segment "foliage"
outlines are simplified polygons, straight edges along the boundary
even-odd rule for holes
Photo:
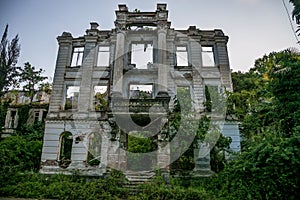
[[[150,153],[156,150],[157,150],[157,144],[155,141],[155,137],[145,137],[145,134],[144,136],[142,131],[138,133],[134,133],[134,135],[130,134],[128,136],[128,142],[127,151],[130,152],[127,156],[127,166],[130,170],[149,169],[153,168],[155,166],[156,160],[155,154]]]
[[[19,106],[18,109],[18,125],[17,129],[22,131],[24,125],[25,126],[26,126],[29,115],[30,106],[28,105],[21,105],[23,106]]]
[[[174,143],[170,145],[170,149],[171,161],[176,160],[171,163],[170,167],[172,172],[177,172],[184,173],[188,170],[192,170],[194,167],[194,155],[193,157],[194,146],[193,141],[196,135],[196,131],[198,127],[198,122],[195,118],[194,114],[195,114],[192,110],[191,97],[189,88],[185,87],[179,87],[177,90],[177,95],[174,99],[174,107],[169,124],[170,134],[170,141],[176,136],[178,140],[178,144]],[[182,153],[182,156],[177,154]]]
[[[274,100],[276,116],[279,122],[278,126],[281,130],[283,132],[288,135],[292,135],[293,129],[300,127],[300,73],[300,54],[288,50],[278,53],[279,58],[277,64],[272,70],[270,76],[272,80],[270,83],[270,90],[273,94],[275,98]]]
[[[42,141],[38,140],[30,140],[27,138],[19,136],[11,136],[4,139],[0,142],[0,177],[1,181],[0,186],[11,179],[11,177],[23,171],[35,171],[39,170],[40,156],[41,155]]]
[[[173,182],[172,184],[168,185],[164,183],[161,177],[160,177],[155,180],[155,182],[142,185],[140,187],[141,192],[140,192],[135,195],[130,197],[129,199],[135,200],[136,199],[143,199],[147,200],[154,199],[171,199],[177,200],[185,199],[183,200],[198,199],[215,199],[213,195],[208,193],[204,188],[203,186],[199,187],[199,185],[196,187],[184,187],[180,184]]]
[[[36,71],[34,66],[30,66],[32,65],[28,62],[26,64],[25,62],[24,68],[18,68],[20,72],[20,82],[23,82],[24,84],[23,88],[26,93],[25,94],[30,97],[30,104],[32,103],[35,92],[36,94],[38,84],[48,78],[44,76],[42,76],[43,70],[41,69],[37,70]]]
[[[197,141],[199,138],[202,142],[204,141],[208,142],[213,147],[210,152],[211,156],[211,164],[212,170],[217,172],[221,171],[224,167],[226,162],[225,156],[225,152],[228,151],[231,142],[231,138],[227,138],[222,135],[217,128],[212,125],[209,117],[205,116],[200,118],[200,120],[195,120],[194,116],[189,112],[191,109],[191,99],[187,97],[190,96],[189,91],[185,88],[181,88],[177,91],[178,99],[177,96],[174,100],[174,111],[172,114],[172,118],[170,121],[170,129],[174,130],[175,134],[173,132],[171,135],[171,139],[177,134],[181,134],[182,139],[181,142],[183,143],[187,141],[186,137],[194,138],[193,142],[189,145],[186,151],[174,162],[170,166],[171,170],[184,172],[193,169],[195,165],[194,160],[194,150],[197,145]],[[221,114],[224,107],[224,96],[219,94],[219,88],[214,86],[205,86],[206,96],[206,102],[205,106],[207,111],[216,113]],[[177,147],[171,145],[171,155],[176,152],[180,152]],[[184,130],[179,130],[179,126],[184,127]],[[181,147],[181,144],[177,145]],[[192,132],[195,131],[196,133]]]
[[[221,198],[232,199],[299,199],[299,187],[300,179],[298,175],[300,172],[300,139],[299,135],[295,135],[289,138],[276,137],[272,132],[265,132],[264,134],[255,138],[256,144],[250,147],[243,153],[228,165],[224,171],[220,173],[216,179],[217,184],[216,184],[219,189],[219,195]]]
[[[134,193],[130,192],[130,189],[125,188],[125,178],[119,173],[113,172],[111,177],[101,178],[86,178],[73,175],[74,176],[56,175],[48,176],[35,173],[26,173],[22,175],[14,176],[15,180],[10,182],[10,184],[0,188],[0,196],[11,196],[23,198],[54,199],[129,199],[133,200],[138,199],[215,199],[213,194],[211,194],[204,189],[203,185],[196,184],[191,187],[184,187],[179,183],[174,182],[170,185],[164,183],[161,177],[156,178],[154,182],[142,185],[138,188],[140,192]]]
[[[48,82],[44,83],[42,83],[39,85],[39,89],[37,90],[45,92],[46,94],[50,95],[52,90],[52,84]]]
[[[96,92],[95,98],[96,102],[95,100],[95,110],[98,111],[102,111],[107,109],[108,103],[106,98],[107,94],[106,93],[102,94],[99,91],[97,94]]]
[[[299,54],[292,50],[285,50],[280,52],[273,52],[255,61],[255,67],[248,72],[244,73],[233,73],[233,82],[237,89],[234,93],[229,94],[230,113],[235,115],[242,122],[241,129],[244,139],[243,152],[220,173],[218,175],[211,184],[215,187],[219,188],[218,193],[218,198],[235,199],[298,199],[299,181],[298,175],[300,171],[299,132],[299,121],[300,117],[299,112],[300,107],[299,74]]]
[[[25,173],[25,174],[16,176],[14,177],[16,180],[5,186],[0,189],[0,196],[12,196],[26,198],[51,199],[113,199],[128,198],[128,192],[121,187],[124,185],[124,178],[120,177],[112,176],[109,178],[102,179],[102,178],[89,179],[80,177],[76,175],[71,176],[59,175],[53,175],[49,177],[35,173]]]
[[[238,72],[232,74],[234,88],[234,92],[228,94],[229,98],[228,103],[228,110],[227,114],[231,116],[231,118],[241,121],[241,132],[245,142],[251,141],[254,136],[268,129],[276,130],[281,129],[275,133],[291,134],[292,130],[299,126],[300,94],[298,89],[300,84],[299,79],[299,53],[292,50],[286,50],[279,52],[273,52],[260,58],[255,61],[255,67],[248,72],[244,73]]]
[[[290,0],[290,3],[292,3],[294,7],[292,14],[293,18],[295,19],[297,24],[300,24],[300,4],[299,0]]]
[[[0,128],[4,127],[5,123],[6,116],[7,112],[7,109],[9,105],[9,102],[0,102]]]
[[[24,125],[20,127],[22,128],[16,130],[16,135],[18,135],[24,137],[26,140],[31,141],[37,141],[35,140],[41,141],[43,140],[44,128],[44,124],[41,122],[35,122],[37,123],[27,124],[22,124]]]
[[[8,38],[8,26],[7,24],[4,32],[2,36],[0,48],[0,96],[1,98],[3,94],[2,92],[7,90],[10,86],[17,84],[17,80],[18,74],[16,68],[17,61],[20,54],[20,48],[18,35],[17,35],[9,42],[7,36]]]

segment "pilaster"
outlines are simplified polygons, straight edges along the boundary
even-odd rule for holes
[[[167,31],[165,28],[161,27],[160,26],[157,33],[158,35],[158,96],[167,96],[168,94],[168,74],[167,55],[167,39],[166,41],[167,35]]]
[[[55,71],[54,75],[53,86],[51,94],[49,108],[49,112],[59,112],[61,108],[63,105],[62,104],[64,96],[64,78],[67,66],[70,65],[70,57],[72,50],[72,40],[73,38],[71,34],[69,33],[64,32],[61,36],[57,37],[57,38],[59,45],[58,53],[56,63]]]
[[[125,31],[119,30],[118,29],[117,36],[116,47],[115,60],[113,72],[113,95],[122,96],[123,74],[124,61],[125,49],[125,37],[126,35]]]

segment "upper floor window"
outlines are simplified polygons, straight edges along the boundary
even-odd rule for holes
[[[153,63],[153,45],[150,43],[133,43],[131,46],[131,64],[134,64],[136,68],[141,69],[147,69],[150,64]]]
[[[209,67],[211,66],[215,66],[215,62],[214,57],[213,47],[211,46],[205,46],[203,47],[202,48],[202,62],[203,66]]]
[[[107,109],[108,103],[108,87],[106,86],[94,86],[94,110],[97,111],[102,111]]]
[[[76,109],[78,108],[79,93],[80,87],[78,86],[67,86],[66,95],[65,107],[64,108],[65,110]]]
[[[97,66],[109,66],[109,62],[110,50],[109,46],[100,46],[98,51],[97,62]]]
[[[74,47],[72,56],[71,67],[81,66],[82,64],[83,59],[84,47]]]
[[[176,66],[189,66],[188,61],[188,56],[187,47],[185,46],[177,46],[176,49]]]

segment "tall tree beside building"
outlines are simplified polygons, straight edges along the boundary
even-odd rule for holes
[[[293,15],[293,19],[295,19],[297,24],[300,24],[300,1],[298,0],[290,0],[290,3],[292,3],[294,7],[292,14]]]
[[[47,77],[43,76],[42,77],[43,70],[41,69],[36,70],[34,66],[30,66],[32,65],[28,62],[26,64],[25,62],[24,68],[19,68],[20,78],[20,82],[24,83],[24,84],[23,88],[26,93],[29,98],[30,96],[30,104],[32,103],[35,93],[36,95],[37,89],[37,88],[41,82],[47,79]]]
[[[294,7],[293,11],[292,12],[293,20],[295,20],[298,25],[299,25],[297,31],[295,31],[299,34],[297,35],[300,36],[300,0],[290,0],[290,3],[292,3]]]
[[[3,92],[7,90],[11,85],[17,84],[18,80],[17,82],[18,73],[16,69],[16,65],[20,54],[20,51],[19,38],[17,34],[9,43],[8,36],[8,26],[7,24],[4,32],[2,36],[0,48],[0,96],[1,98],[4,93]]]

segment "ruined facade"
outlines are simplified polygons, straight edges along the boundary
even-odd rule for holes
[[[186,30],[176,30],[171,28],[171,24],[168,20],[168,11],[165,4],[157,4],[157,11],[151,12],[129,11],[126,5],[120,5],[116,13],[115,27],[111,30],[102,30],[97,23],[92,22],[90,27],[83,36],[75,38],[69,33],[65,32],[57,38],[59,46],[52,92],[50,100],[49,110],[46,121],[41,163],[41,172],[49,174],[54,173],[68,173],[75,169],[86,175],[100,175],[112,168],[125,171],[135,168],[127,161],[130,157],[128,135],[152,133],[150,138],[154,144],[155,153],[149,156],[154,156],[155,164],[158,168],[168,169],[170,162],[168,115],[174,107],[174,99],[179,88],[184,88],[189,92],[192,104],[192,111],[200,116],[205,112],[205,85],[216,86],[220,91],[223,87],[232,92],[232,86],[227,48],[228,37],[220,30],[201,30],[192,25]],[[151,122],[144,123],[145,115],[148,120],[150,115]],[[236,125],[230,125],[228,129],[236,129]]]
[[[35,94],[31,104],[30,103],[30,98],[24,94],[26,93],[22,91],[8,91],[4,96],[4,100],[10,102],[8,107],[6,113],[5,123],[3,127],[3,131],[1,133],[1,137],[7,137],[14,133],[18,127],[25,123],[30,124],[39,122],[43,122],[47,114],[50,95],[45,92],[40,91]],[[20,116],[20,109],[25,106],[28,107],[28,115],[26,120],[22,121],[19,120]]]

